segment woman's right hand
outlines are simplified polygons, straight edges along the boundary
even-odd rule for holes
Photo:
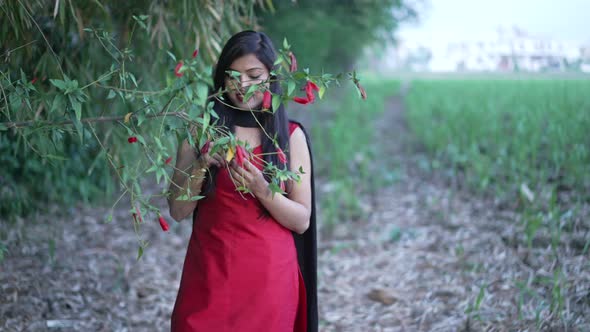
[[[201,154],[201,158],[203,158],[206,163],[206,167],[216,166],[220,168],[227,166],[227,162],[223,156],[223,155],[218,152],[217,152],[212,155],[211,155],[207,152],[208,153]]]

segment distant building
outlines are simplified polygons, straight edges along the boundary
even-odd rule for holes
[[[587,45],[532,36],[521,29],[515,27],[510,30],[498,29],[496,40],[467,41],[446,43],[439,43],[435,45],[414,44],[410,41],[401,41],[398,46],[388,53],[394,55],[384,64],[396,69],[442,71],[485,71],[502,72],[525,71],[530,72],[553,71],[564,71],[568,70],[590,72],[590,43]]]

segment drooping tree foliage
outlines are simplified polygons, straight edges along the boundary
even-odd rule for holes
[[[348,70],[366,45],[390,39],[399,22],[416,16],[414,8],[404,1],[349,0],[291,1],[250,0],[246,1],[178,0],[91,1],[45,0],[0,0],[0,36],[2,40],[0,71],[0,213],[4,218],[35,212],[43,201],[70,204],[80,200],[88,202],[100,197],[112,203],[117,181],[124,184],[123,190],[133,196],[139,192],[141,174],[148,172],[164,173],[163,161],[149,160],[151,167],[134,160],[153,147],[149,155],[168,158],[182,128],[181,121],[151,122],[146,119],[185,109],[192,118],[204,109],[209,69],[230,34],[245,29],[262,29],[274,37],[277,47],[287,37],[301,63],[313,70]],[[147,144],[139,134],[142,149],[126,143],[129,135],[140,133],[139,125],[143,133],[154,132]],[[174,71],[183,60],[191,74],[179,79]],[[307,72],[295,75],[298,80],[310,79]],[[289,95],[296,93],[294,81],[287,89]],[[191,60],[194,50],[199,50],[197,60]],[[113,172],[118,168],[125,168],[125,172]],[[141,206],[149,207],[149,202],[143,201]]]
[[[32,125],[16,129],[0,125],[0,216],[6,217],[34,212],[41,200],[68,204],[79,200],[88,201],[98,197],[113,202],[114,183],[105,154],[95,137],[99,137],[114,150],[126,140],[111,126],[97,124],[92,131],[75,121],[76,126],[54,127],[45,124],[74,119],[82,113],[84,118],[126,114],[142,107],[161,109],[158,100],[149,98],[150,94],[145,95],[143,104],[136,101],[137,95],[126,94],[125,89],[156,91],[170,85],[177,59],[189,58],[194,49],[199,49],[199,65],[202,69],[213,62],[229,35],[247,28],[258,28],[254,8],[266,11],[273,3],[262,0],[238,1],[186,0],[182,1],[148,0],[115,1],[107,0],[85,1],[49,0],[1,0],[0,5],[0,35],[2,42],[0,68],[0,122],[35,121]],[[86,89],[90,86],[104,89]],[[117,87],[116,92],[108,87]]]
[[[368,46],[390,42],[394,42],[394,33],[401,22],[417,19],[417,6],[422,1],[396,0],[299,0],[297,1],[282,1],[275,4],[276,11],[272,13],[261,13],[261,23],[266,32],[275,40],[279,41],[286,37],[293,45],[297,45],[297,55],[301,62],[307,64],[311,69],[333,71],[350,70],[356,60]]]

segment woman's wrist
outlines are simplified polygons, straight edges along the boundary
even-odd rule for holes
[[[270,189],[269,188],[269,184],[264,177],[261,177],[261,178],[254,189],[252,191],[255,197],[261,201],[263,200],[272,199],[272,193]]]
[[[193,161],[192,166],[192,173],[202,172],[206,171],[207,167],[207,163],[203,155],[200,155]]]

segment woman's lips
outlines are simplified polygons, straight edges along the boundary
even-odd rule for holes
[[[242,103],[243,101],[243,95],[242,95],[238,93],[237,95],[236,93],[236,98],[238,101],[238,102]]]

